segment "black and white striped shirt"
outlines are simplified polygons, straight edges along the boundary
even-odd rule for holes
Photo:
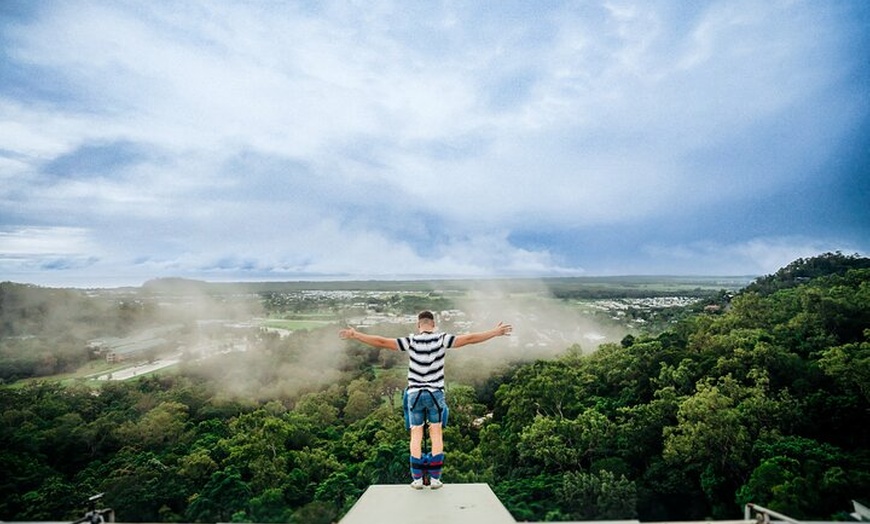
[[[417,334],[411,335],[397,339],[399,350],[409,353],[408,391],[423,389],[434,390],[444,390],[444,369],[446,350],[452,347],[456,337],[452,334],[424,332]]]

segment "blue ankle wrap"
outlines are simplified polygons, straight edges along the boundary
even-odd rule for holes
[[[444,457],[444,453],[440,453],[436,455],[428,454],[428,468],[430,477],[434,479],[440,479],[441,474],[443,465]]]
[[[412,479],[416,480],[417,479],[422,478],[424,470],[427,469],[427,464],[424,457],[417,458],[409,455],[410,470]]]

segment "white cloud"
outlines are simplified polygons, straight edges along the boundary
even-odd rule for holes
[[[1,224],[70,224],[84,231],[101,264],[139,262],[136,271],[271,271],[387,275],[409,271],[448,274],[575,272],[575,245],[526,246],[511,241],[513,231],[561,231],[619,225],[628,228],[680,212],[680,218],[724,201],[742,205],[814,177],[839,142],[866,119],[867,103],[833,91],[845,74],[843,43],[826,8],[785,2],[716,2],[687,7],[624,1],[551,5],[531,13],[511,12],[517,5],[481,10],[469,5],[409,5],[401,2],[300,4],[120,3],[47,4],[27,26],[0,25],[9,45],[5,60],[45,76],[45,91],[30,98],[0,85],[0,180]],[[137,156],[88,175],[45,170],[55,160],[86,153],[93,145],[133,144]],[[692,239],[663,237],[649,244],[689,246],[683,259],[704,267],[714,257]],[[735,267],[767,266],[763,247],[753,252],[747,239]]]
[[[839,251],[849,254],[857,251],[849,242],[835,239],[818,239],[799,236],[783,236],[781,237],[756,237],[733,243],[718,243],[709,241],[678,245],[647,245],[644,249],[655,261],[657,272],[666,272],[666,268],[677,268],[681,272],[710,275],[760,275],[771,274],[799,258],[811,258],[822,253]]]
[[[27,227],[4,230],[0,230],[0,255],[5,256],[11,256],[80,255],[85,254],[94,247],[89,231],[83,228],[69,227]]]

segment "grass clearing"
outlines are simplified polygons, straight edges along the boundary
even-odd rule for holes
[[[279,329],[293,331],[310,330],[325,327],[337,323],[337,319],[331,318],[329,319],[273,319],[265,320],[261,325],[266,328]]]

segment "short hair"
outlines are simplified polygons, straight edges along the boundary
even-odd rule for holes
[[[418,314],[418,321],[427,320],[434,322],[435,318],[434,319],[434,315],[431,311],[427,310],[424,310]]]

